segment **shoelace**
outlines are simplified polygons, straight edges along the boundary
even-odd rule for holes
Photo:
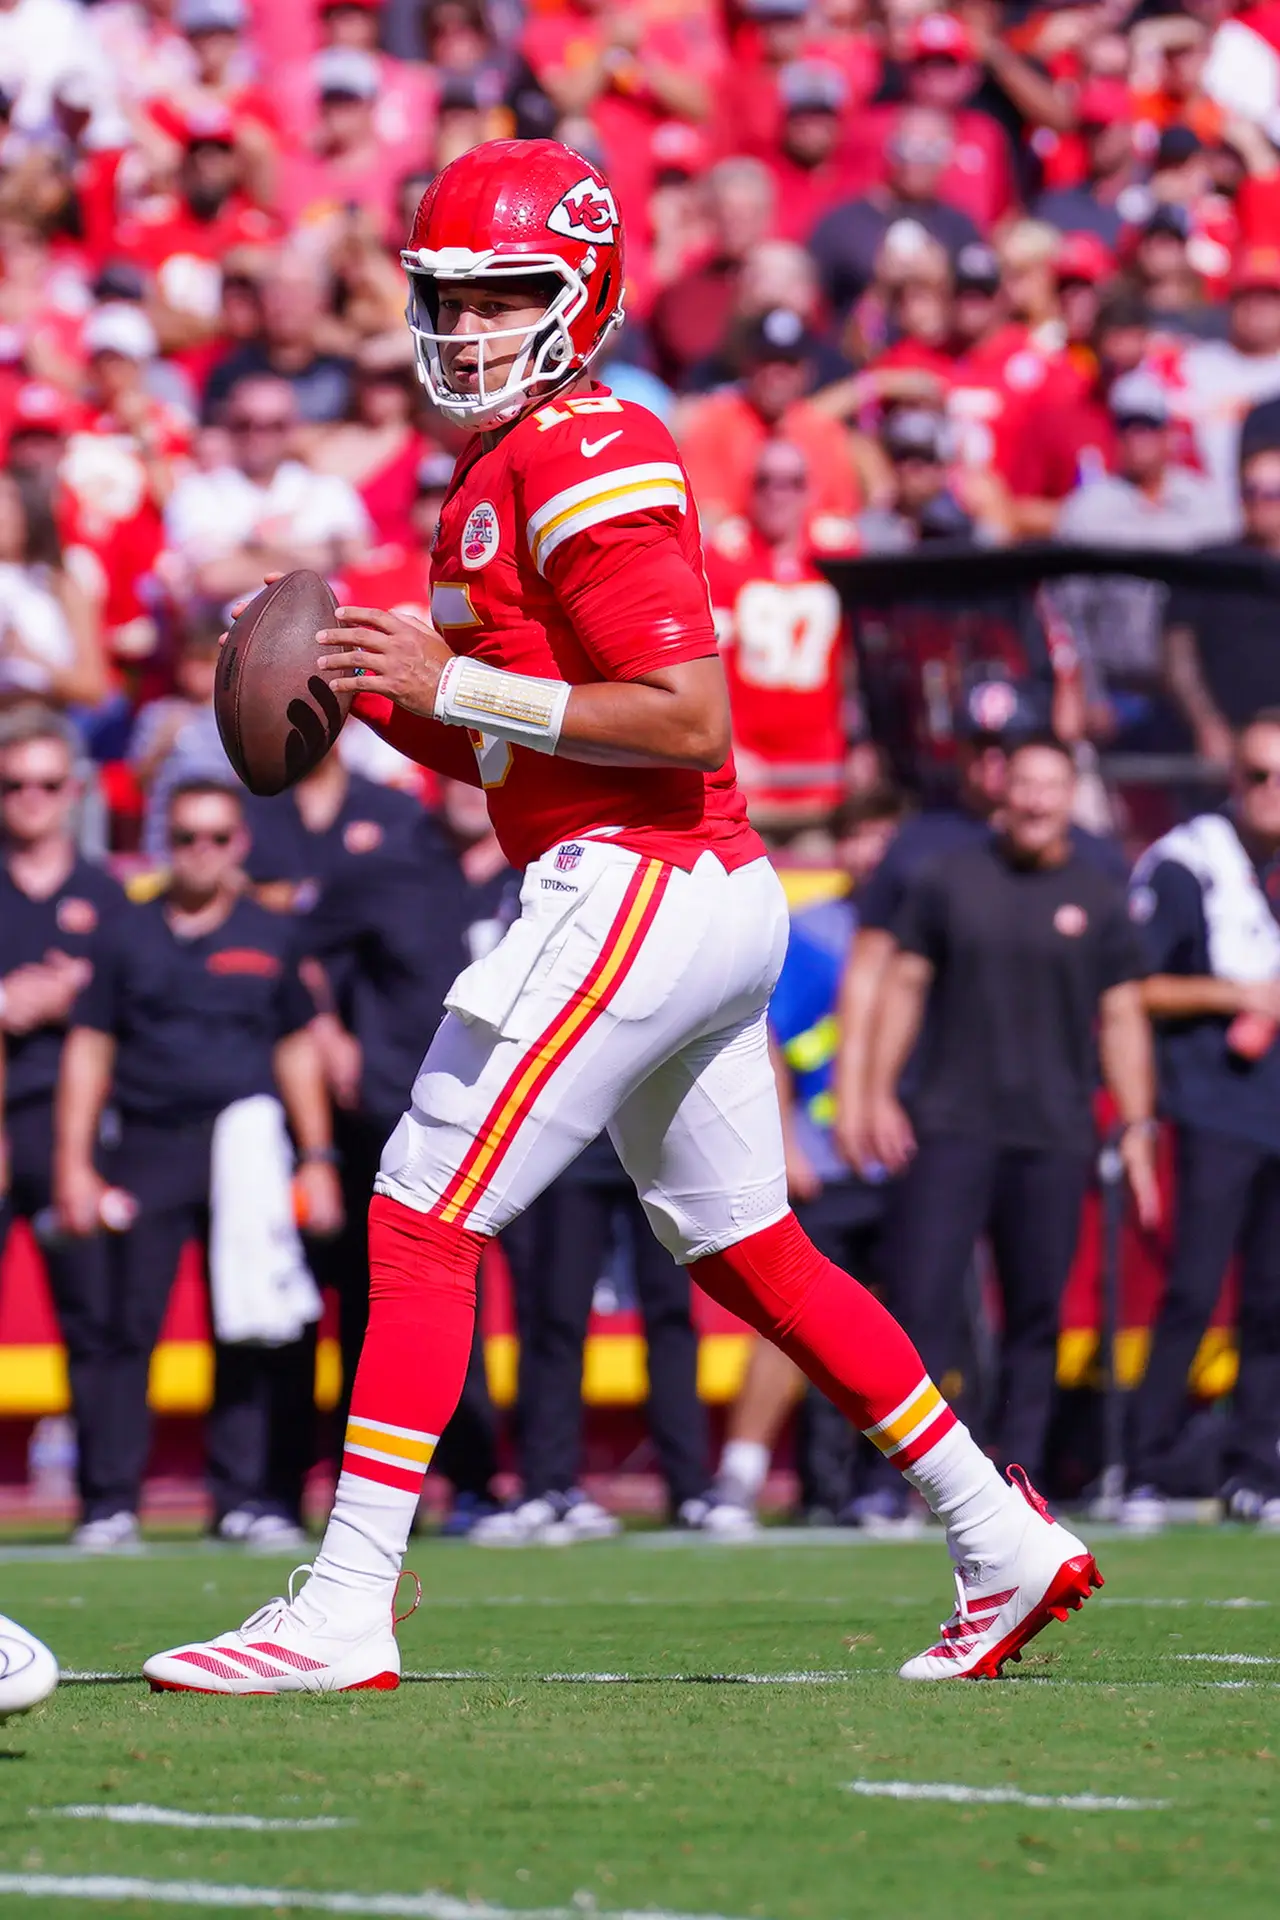
[[[270,1618],[275,1620],[292,1607],[295,1597],[295,1583],[300,1575],[310,1575],[313,1569],[311,1563],[303,1563],[291,1571],[288,1581],[287,1597],[278,1595],[266,1602],[243,1621],[239,1631],[243,1632],[265,1626]]]

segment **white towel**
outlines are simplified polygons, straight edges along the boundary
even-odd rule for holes
[[[221,1342],[279,1347],[295,1340],[321,1316],[322,1301],[306,1262],[293,1212],[291,1186],[293,1155],[281,1103],[270,1095],[257,1095],[232,1103],[218,1116],[213,1129],[211,1157],[209,1271],[214,1333]]]
[[[1155,866],[1166,859],[1181,865],[1194,875],[1201,887],[1207,930],[1210,967],[1214,976],[1247,984],[1280,977],[1280,929],[1258,882],[1256,871],[1231,821],[1222,814],[1205,814],[1171,830],[1143,854],[1134,871],[1135,888],[1145,886]]]

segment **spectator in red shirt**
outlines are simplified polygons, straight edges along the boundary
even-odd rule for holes
[[[1026,537],[1047,536],[1055,530],[1062,501],[1078,487],[1105,475],[1115,464],[1115,424],[1107,402],[1112,386],[1123,376],[1139,369],[1148,355],[1151,327],[1145,307],[1130,297],[1117,295],[1104,305],[1098,317],[1093,343],[1097,372],[1092,387],[1036,409],[1020,442],[1014,466],[1013,488],[1017,501],[1020,532]]]
[[[778,82],[783,68],[803,57],[810,37],[809,0],[740,0],[736,10],[744,23],[734,42],[733,56],[718,92],[715,126],[716,145],[721,152],[772,156],[778,149],[782,116]]]
[[[1093,369],[1091,344],[1106,284],[1115,276],[1115,260],[1103,243],[1092,232],[1068,233],[1064,238],[1055,263],[1059,304],[1065,337],[1066,356],[1087,381]]]
[[[722,523],[709,540],[706,557],[708,584],[728,681],[737,768],[754,824],[763,831],[793,830],[815,824],[840,798],[843,755],[842,704],[852,681],[852,654],[839,597],[814,564],[808,467],[801,449],[779,438],[760,447],[751,476],[745,516]]]
[[[244,169],[230,120],[221,109],[213,109],[188,121],[176,192],[148,198],[118,229],[112,252],[139,265],[151,277],[151,313],[163,351],[179,355],[197,380],[206,370],[220,326],[223,262],[239,248],[265,248],[273,243],[279,231],[275,218],[252,202],[243,188]]]
[[[438,88],[436,77],[426,65],[395,58],[379,49],[380,0],[322,0],[316,11],[320,49],[332,47],[354,50],[374,61],[377,69],[377,90],[374,108],[374,129],[389,171],[397,177],[419,163],[430,150],[434,135]],[[286,122],[295,130],[312,129],[318,108],[313,62],[305,61],[292,65],[283,77]]]
[[[398,174],[391,166],[378,138],[375,110],[379,86],[379,66],[373,56],[355,48],[333,46],[321,50],[312,64],[312,79],[319,102],[318,126],[311,144],[286,155],[281,174],[281,209],[288,223],[295,227],[333,219],[350,206],[361,208],[390,243],[399,244]]]
[[[776,78],[782,113],[778,147],[768,161],[776,186],[776,230],[783,238],[804,241],[824,214],[856,190],[857,180],[845,152],[841,116],[849,95],[844,75],[830,62],[806,59],[785,66]]]
[[[90,391],[86,419],[68,440],[59,470],[61,486],[60,525],[65,543],[91,556],[107,646],[116,659],[135,660],[152,654],[157,640],[148,585],[163,544],[163,511],[190,448],[193,428],[189,417],[150,395],[146,380],[157,349],[156,334],[141,308],[120,302],[101,305],[86,322],[83,344],[89,357]]]
[[[228,116],[245,162],[251,167],[250,190],[260,205],[274,204],[277,148],[282,126],[273,96],[254,79],[254,58],[244,36],[250,20],[246,0],[177,0],[173,21],[186,37],[191,57],[191,75],[186,84],[169,89],[146,103],[149,118],[166,133],[180,140],[190,116],[220,109]]]
[[[736,302],[745,261],[759,242],[771,234],[775,211],[775,192],[772,177],[761,161],[743,157],[719,161],[706,178],[707,219],[711,237],[706,257],[658,294],[650,319],[650,333],[657,372],[667,385],[678,391],[685,386],[690,369],[714,354],[724,343]]]
[[[1133,200],[1138,178],[1130,90],[1121,78],[1097,78],[1084,87],[1079,95],[1077,113],[1085,154],[1086,178],[1079,184],[1043,193],[1033,207],[1035,216],[1065,232],[1090,232],[1114,252],[1127,219],[1126,199]]]
[[[671,117],[702,123],[710,118],[723,53],[708,10],[644,6],[640,0],[572,0],[561,12],[537,14],[526,25],[522,51],[539,84],[562,115],[589,115],[602,143],[608,174],[625,218],[641,220],[654,177],[650,146],[654,127]]]
[[[954,146],[951,161],[939,184],[939,197],[967,212],[981,229],[988,230],[1008,212],[1014,200],[1012,162],[1008,136],[991,116],[969,105],[983,77],[974,42],[965,24],[952,13],[926,13],[911,30],[905,82],[907,101],[951,115]]]
[[[677,435],[702,517],[709,525],[747,510],[757,455],[766,440],[784,438],[800,448],[808,462],[814,512],[848,521],[857,509],[858,492],[849,442],[842,425],[804,396],[811,383],[813,340],[801,317],[789,308],[776,308],[747,325],[738,348],[743,374],[739,383],[687,404]]]

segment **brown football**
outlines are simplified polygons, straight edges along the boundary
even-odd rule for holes
[[[351,705],[350,693],[336,693],[320,670],[316,633],[331,625],[337,604],[325,580],[312,571],[299,570],[288,573],[256,595],[236,618],[220,653],[215,692],[215,713],[221,740],[236,772],[250,791],[261,796],[279,794],[311,771],[334,745]]]

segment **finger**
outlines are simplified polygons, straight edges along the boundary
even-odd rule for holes
[[[364,647],[367,651],[385,654],[389,651],[388,637],[373,629],[365,628],[346,629],[322,629],[316,635],[317,644],[322,647],[341,647],[349,649],[358,646]]]
[[[366,672],[352,674],[351,676],[331,679],[329,683],[333,692],[370,693],[379,693],[395,698],[395,685],[385,676]]]
[[[329,654],[319,663],[325,672],[334,672],[344,669],[370,668],[378,658],[372,650],[356,649],[348,649],[343,651]]]
[[[385,634],[393,633],[396,623],[395,616],[383,609],[342,606],[336,610],[336,618],[344,627],[367,626]]]

